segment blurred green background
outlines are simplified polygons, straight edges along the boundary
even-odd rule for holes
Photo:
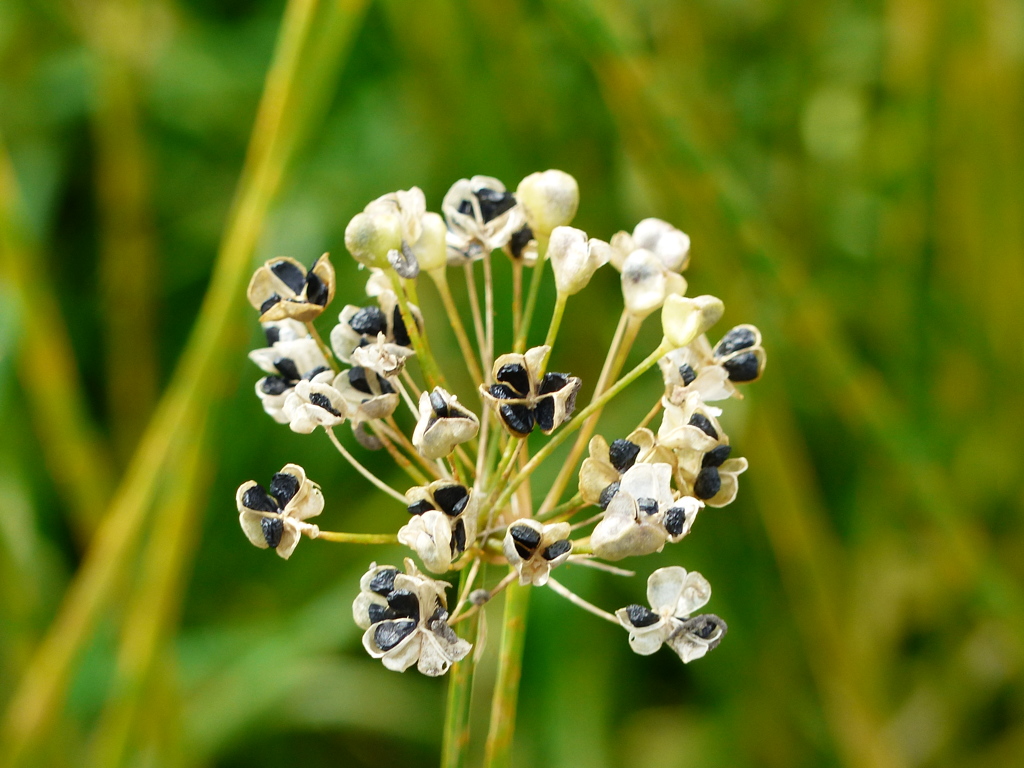
[[[716,590],[709,608],[729,621],[730,635],[712,656],[684,668],[668,650],[646,659],[631,655],[624,634],[543,591],[533,597],[515,755],[519,766],[727,767],[750,766],[1018,766],[1024,758],[1024,533],[1021,520],[1024,398],[1024,4],[1018,0],[633,0],[422,0],[290,2],[282,29],[282,4],[258,0],[4,0],[0,5],[0,612],[0,764],[115,766],[435,765],[445,682],[389,673],[363,653],[349,607],[366,564],[397,559],[399,551],[305,542],[288,563],[248,545],[238,528],[233,489],[296,460],[325,488],[327,529],[395,531],[404,516],[343,464],[321,436],[297,436],[265,417],[251,387],[260,374],[243,356],[261,336],[243,289],[253,265],[281,253],[306,261],[331,250],[339,273],[339,296],[320,324],[323,334],[344,303],[363,303],[362,277],[343,249],[343,227],[373,197],[419,184],[433,211],[454,179],[483,172],[514,186],[526,173],[555,166],[581,183],[579,226],[601,239],[655,214],[692,235],[691,292],[721,295],[728,307],[723,329],[747,321],[761,326],[770,360],[765,379],[727,407],[724,423],[751,467],[732,507],[705,512],[690,539],[642,562],[633,581],[570,568],[564,581],[608,610],[642,599],[645,576],[658,565],[679,564],[703,572]],[[594,382],[621,307],[616,273],[606,269],[570,304],[553,364]],[[661,385],[652,373],[605,416],[600,432],[621,437],[645,414]],[[424,289],[427,323],[442,357],[459,358],[432,290]],[[482,668],[474,711],[477,736],[486,730],[488,665]],[[637,360],[657,342],[649,327],[633,353]],[[400,486],[403,481],[375,454],[367,461]]]

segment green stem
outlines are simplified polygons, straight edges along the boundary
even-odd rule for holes
[[[539,293],[546,261],[547,240],[538,238],[538,256],[531,282],[526,304],[523,313],[521,325],[514,344],[514,351],[520,353],[525,351],[531,323]]]
[[[467,365],[470,374],[475,382],[484,382],[484,377],[471,343],[451,293],[447,278],[447,273],[444,269],[429,273],[437,288],[450,321],[458,343]]]
[[[324,531],[320,530],[315,538],[322,540],[339,543],[366,544],[394,544],[398,543],[397,535],[393,534],[377,534],[355,533]]]
[[[544,343],[549,349],[543,360],[542,366],[542,370],[546,370],[549,358],[560,328],[569,294],[558,292],[556,298],[556,302],[550,322],[549,327]]]
[[[453,665],[449,673],[449,683],[442,746],[441,768],[460,768],[465,765],[466,753],[470,738],[470,717],[473,680],[476,666],[475,649],[465,659]],[[470,643],[477,643],[479,621],[471,621],[466,624],[462,637]],[[462,579],[467,578],[464,571]]]
[[[421,333],[419,327],[411,311],[407,290],[414,291],[414,287],[404,285],[398,274],[389,268],[386,272],[391,282],[398,301],[402,318],[419,363],[427,382],[428,389],[438,386],[446,386],[444,380],[430,349],[425,330]]]
[[[511,752],[514,733],[526,630],[530,588],[514,583],[507,588],[506,593],[498,673],[492,703],[490,726],[486,745],[484,765],[488,768],[507,768],[511,763]]]

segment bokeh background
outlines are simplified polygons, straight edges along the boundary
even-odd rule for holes
[[[643,598],[643,579],[656,565],[681,564],[706,574],[715,589],[710,608],[730,622],[729,638],[712,656],[684,668],[669,651],[638,659],[618,631],[543,591],[533,597],[515,755],[520,767],[1019,766],[1024,752],[1024,533],[1021,520],[1024,396],[1024,4],[1018,0],[543,0],[294,0],[287,5],[263,0],[3,0],[0,9],[0,682],[2,765],[113,766],[435,765],[445,682],[390,674],[363,654],[349,608],[367,562],[394,560],[399,551],[305,542],[289,563],[248,545],[238,528],[233,489],[296,460],[325,488],[329,529],[394,531],[404,515],[346,467],[321,436],[297,436],[265,417],[251,387],[260,374],[244,355],[260,338],[243,286],[254,264],[283,253],[307,262],[330,250],[340,275],[335,308],[362,301],[362,277],[343,250],[348,219],[378,194],[419,184],[434,211],[451,181],[483,172],[514,186],[525,173],[556,166],[577,176],[583,196],[576,224],[602,239],[656,214],[692,235],[691,292],[719,294],[728,307],[723,327],[754,321],[766,335],[768,374],[725,414],[733,445],[752,462],[735,505],[703,514],[690,539],[640,563],[637,580],[569,570],[565,582],[609,610]],[[617,276],[608,269],[570,304],[554,363],[593,382],[620,310]],[[660,385],[652,373],[608,413],[601,432],[620,437],[645,414]],[[459,359],[432,292],[425,290],[426,321],[445,357]],[[482,668],[474,711],[478,737],[486,729],[488,666]],[[635,358],[656,343],[654,328],[644,330]]]

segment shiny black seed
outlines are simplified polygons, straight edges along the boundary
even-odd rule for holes
[[[438,418],[445,418],[449,416],[450,412],[448,406],[442,394],[434,390],[429,395],[429,399],[431,407]]]
[[[467,199],[463,199],[457,208],[458,212],[464,215],[473,216],[473,209],[471,201]]]
[[[380,571],[372,578],[369,584],[370,590],[385,597],[394,590],[394,585],[395,579],[398,573],[396,569],[388,568]]]
[[[500,408],[500,414],[502,418],[511,431],[518,435],[526,435],[531,432],[534,426],[534,416],[532,411],[528,406],[522,405],[502,405]]]
[[[280,340],[280,328],[276,325],[270,325],[264,329],[265,336],[268,344],[272,346]]]
[[[461,485],[454,484],[447,486],[441,487],[434,491],[433,495],[435,500],[445,514],[452,516],[457,516],[463,512],[469,500],[469,494],[466,488]]]
[[[270,485],[269,491],[272,496],[274,496],[281,508],[284,508],[292,499],[298,491],[300,487],[300,482],[298,477],[289,473],[280,472],[275,474]]]
[[[318,366],[313,369],[305,373],[302,377],[307,380],[312,380],[316,376],[325,371],[329,371],[331,369],[326,366]]]
[[[688,425],[695,426],[703,432],[714,439],[718,440],[718,434],[707,417],[698,413],[694,413],[688,421]]]
[[[522,253],[529,243],[534,237],[532,230],[528,225],[524,225],[523,227],[512,234],[509,243],[510,252],[514,258],[518,259],[522,258]]]
[[[660,618],[657,614],[645,607],[637,604],[633,604],[626,607],[627,616],[631,624],[636,627],[644,627],[652,625],[658,622]]]
[[[329,289],[326,283],[317,275],[311,271],[308,274],[306,280],[306,297],[308,302],[321,306],[326,306],[329,295]]]
[[[737,327],[732,329],[720,340],[713,353],[715,357],[723,357],[737,351],[753,346],[756,340],[756,335],[750,328]]]
[[[537,423],[543,431],[548,432],[554,428],[555,410],[555,402],[553,396],[549,395],[538,400],[534,412],[534,417]]]
[[[502,384],[494,384],[490,386],[489,391],[492,396],[499,399],[520,399],[521,397],[512,387]]]
[[[510,534],[513,540],[516,550],[523,559],[529,559],[540,542],[541,538],[540,532],[529,526],[525,525],[513,525],[510,530]]]
[[[475,194],[479,202],[482,219],[484,223],[488,223],[516,205],[514,194],[507,192],[501,192],[485,188],[478,190]]]
[[[552,372],[545,375],[541,381],[538,394],[547,394],[556,392],[565,387],[568,383],[570,376],[569,374]]]
[[[554,560],[572,550],[572,543],[568,540],[560,540],[555,542],[543,550],[542,557],[546,560],[550,561]]]
[[[609,458],[612,465],[619,473],[623,473],[633,466],[640,451],[640,446],[625,439],[618,439],[613,442],[609,448]]]
[[[280,395],[292,388],[292,384],[280,376],[272,375],[264,378],[260,384],[260,388],[263,393],[269,395]]]
[[[279,512],[280,510],[274,498],[268,494],[265,488],[261,484],[256,484],[248,489],[243,495],[242,502],[245,507],[252,510],[268,512]]]
[[[702,467],[719,467],[729,456],[731,452],[731,446],[727,445],[720,445],[705,454],[702,460]]]
[[[450,542],[450,547],[454,556],[460,554],[465,550],[466,542],[466,531],[463,519],[459,519],[454,526]]]
[[[685,511],[682,507],[673,507],[667,511],[664,523],[666,531],[672,536],[679,536],[683,531],[686,518]]]
[[[310,403],[327,411],[337,417],[341,417],[341,414],[333,406],[330,400],[326,395],[319,393],[311,393],[309,396]]]
[[[379,307],[373,306],[367,306],[358,310],[348,321],[351,328],[358,334],[371,336],[375,338],[378,333],[386,333],[386,318],[383,311]]]
[[[419,621],[419,601],[416,595],[411,591],[403,589],[400,589],[391,591],[387,596],[388,606],[398,615]]]
[[[262,303],[259,310],[261,315],[267,312],[272,307],[281,301],[281,298],[278,294],[274,293]]]
[[[615,482],[603,489],[599,498],[599,507],[603,510],[607,509],[608,506],[612,499],[618,491],[620,486],[620,482]]]
[[[401,346],[407,347],[411,346],[411,339],[408,333],[408,329],[402,316],[400,307],[396,306],[393,312],[392,334],[395,343]]]
[[[288,261],[282,260],[276,262],[270,266],[271,271],[296,294],[301,293],[306,280],[306,275],[303,269]]]
[[[276,548],[279,544],[282,538],[283,532],[283,521],[279,518],[269,518],[265,517],[261,519],[261,527],[264,538],[270,548]]]
[[[371,603],[368,609],[368,614],[371,625],[384,620],[388,620],[397,618],[397,614],[387,606]]]
[[[646,515],[652,515],[657,513],[659,508],[656,500],[649,497],[642,497],[637,499],[637,504],[640,511]]]
[[[348,372],[349,382],[356,390],[365,394],[373,395],[367,376],[367,372],[365,368],[361,367],[353,367]]]
[[[427,511],[435,509],[434,505],[428,500],[424,499],[412,503],[408,505],[408,512],[413,515],[421,515]]]
[[[696,379],[696,374],[693,368],[687,364],[681,364],[678,369],[680,375],[683,381],[684,386],[687,386]]]
[[[301,376],[294,361],[289,358],[280,357],[274,360],[274,365],[278,372],[288,380],[295,381],[299,380]]]
[[[374,632],[374,639],[376,644],[381,651],[388,651],[395,647],[416,629],[417,622],[406,619],[379,623]]]
[[[375,375],[381,394],[391,394],[395,393],[395,389],[387,379],[375,373]]]
[[[501,366],[497,372],[495,377],[498,382],[504,383],[509,385],[522,397],[529,394],[529,377],[525,366],[517,363],[512,363]]]
[[[694,483],[694,495],[698,498],[704,500],[711,499],[718,493],[721,488],[721,478],[717,467],[706,467],[700,471]]]
[[[756,355],[752,352],[744,352],[722,363],[727,372],[731,381],[739,383],[749,382],[757,379],[760,373],[760,363]]]

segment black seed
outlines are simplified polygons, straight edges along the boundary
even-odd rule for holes
[[[543,431],[548,432],[554,429],[555,409],[555,402],[552,394],[538,400],[534,412],[534,417],[537,423]]]
[[[353,315],[348,321],[351,328],[356,332],[362,335],[368,335],[375,338],[378,333],[386,333],[386,318],[383,311],[379,307],[373,306],[368,306],[362,308]]]
[[[521,397],[512,387],[502,384],[494,384],[490,386],[489,392],[492,396],[499,399],[520,399]]]
[[[641,512],[649,516],[657,513],[659,508],[656,500],[649,497],[642,497],[637,499],[637,504]]]
[[[416,595],[411,591],[403,589],[399,589],[391,592],[387,595],[388,606],[398,615],[419,621],[419,601]]]
[[[267,342],[267,344],[271,346],[280,340],[280,328],[275,325],[270,325],[264,329],[264,331]]]
[[[572,543],[568,540],[560,540],[555,542],[543,550],[542,556],[545,560],[552,561],[572,550]]]
[[[454,484],[439,488],[433,492],[434,499],[444,513],[450,516],[457,516],[463,512],[469,500],[469,494],[465,486]]]
[[[607,509],[609,504],[618,491],[620,486],[620,482],[615,482],[603,489],[600,495],[599,502],[599,507],[603,510]]]
[[[467,199],[463,199],[457,208],[458,212],[464,215],[473,216],[473,209],[471,201]]]
[[[696,374],[693,368],[687,364],[681,364],[678,369],[680,375],[683,381],[684,386],[687,386],[696,379]]]
[[[329,295],[329,289],[326,283],[317,275],[310,271],[306,278],[306,298],[308,302],[321,306],[326,306]]]
[[[420,515],[435,508],[429,500],[424,499],[412,503],[408,505],[408,512],[413,515]]]
[[[387,379],[375,373],[375,375],[381,394],[391,394],[395,393],[395,389]]]
[[[739,383],[743,383],[756,380],[760,374],[760,363],[756,355],[752,352],[744,352],[722,363],[728,373],[730,380]]]
[[[702,460],[702,467],[719,467],[729,456],[731,452],[731,446],[727,445],[720,445],[705,454]]]
[[[714,439],[718,439],[718,434],[707,417],[698,413],[694,413],[688,421],[688,425],[695,426],[703,432]]]
[[[365,368],[361,367],[353,367],[348,372],[348,378],[350,383],[357,391],[371,395],[373,394],[367,376],[367,372]]]
[[[269,518],[265,517],[261,519],[261,527],[264,538],[270,548],[275,549],[279,544],[282,538],[283,532],[283,521],[279,518]]]
[[[369,584],[370,590],[385,597],[394,590],[394,585],[395,579],[398,573],[396,569],[388,568],[379,571],[371,580]]]
[[[396,306],[393,312],[392,334],[395,343],[401,346],[407,347],[411,346],[411,339],[408,333],[408,329],[402,316],[400,307]]]
[[[463,519],[459,519],[454,527],[450,542],[450,547],[454,556],[460,554],[465,550],[466,542],[466,531]]]
[[[272,479],[269,490],[270,494],[275,497],[279,505],[282,509],[291,501],[298,491],[300,487],[300,482],[298,477],[289,473],[282,473],[276,473]]]
[[[389,620],[397,618],[397,614],[387,606],[371,603],[368,609],[368,614],[371,625],[384,620]]]
[[[530,433],[534,426],[534,416],[532,411],[528,406],[522,405],[502,405],[500,408],[500,415],[510,430],[518,435],[526,435]]]
[[[311,393],[309,396],[310,403],[327,411],[333,415],[340,418],[341,414],[333,406],[330,400],[326,395],[319,393]]]
[[[721,479],[717,467],[706,467],[701,470],[694,483],[694,493],[697,498],[704,500],[711,499],[718,493],[721,488]]]
[[[512,363],[501,366],[495,375],[495,379],[499,382],[510,385],[522,398],[529,394],[529,377],[525,366],[517,363]]]
[[[516,205],[514,194],[507,192],[501,192],[485,188],[478,190],[475,194],[479,202],[482,219],[484,223],[488,223]]]
[[[298,381],[301,377],[295,363],[292,359],[282,357],[274,360],[274,365],[278,372],[287,379],[293,381]]]
[[[303,269],[288,261],[282,260],[274,263],[270,267],[271,271],[296,294],[301,293],[306,280],[306,275]]]
[[[261,484],[256,484],[247,490],[243,495],[242,501],[244,506],[249,509],[257,511],[272,512],[279,512],[280,510],[274,498],[268,494],[265,488]]]
[[[619,473],[623,473],[633,466],[640,451],[640,446],[625,439],[617,439],[611,445],[609,449],[609,458],[612,465]]]
[[[262,303],[259,310],[261,315],[267,312],[272,307],[281,301],[281,298],[278,294],[274,293]]]
[[[666,514],[664,523],[666,531],[672,536],[679,536],[683,531],[686,518],[685,511],[682,507],[672,507]]]
[[[541,381],[538,394],[547,394],[559,391],[567,385],[571,374],[551,372],[545,375]]]
[[[445,418],[449,416],[450,412],[447,404],[442,394],[436,390],[429,393],[429,399],[431,407],[438,418]]]
[[[407,619],[378,623],[374,633],[374,640],[379,649],[383,651],[388,651],[400,644],[403,640],[415,630],[417,622]]]
[[[326,366],[318,366],[310,371],[305,373],[301,378],[308,380],[312,380],[316,376],[325,371],[329,371],[331,369]]]
[[[750,328],[736,327],[726,333],[715,348],[713,353],[715,357],[723,357],[737,351],[753,346],[756,340],[756,335]]]
[[[627,616],[631,624],[636,627],[644,627],[652,625],[656,623],[660,620],[660,616],[652,611],[641,605],[633,604],[626,607]]]
[[[522,253],[529,243],[534,238],[534,234],[528,225],[524,225],[523,227],[512,234],[509,243],[510,252],[514,258],[518,259],[522,258]]]
[[[260,388],[263,393],[269,395],[280,395],[292,388],[292,384],[280,376],[270,375],[261,380],[260,384]]]
[[[515,525],[510,528],[510,533],[517,551],[524,560],[530,558],[540,542],[541,538],[541,533],[529,526],[525,525]]]

